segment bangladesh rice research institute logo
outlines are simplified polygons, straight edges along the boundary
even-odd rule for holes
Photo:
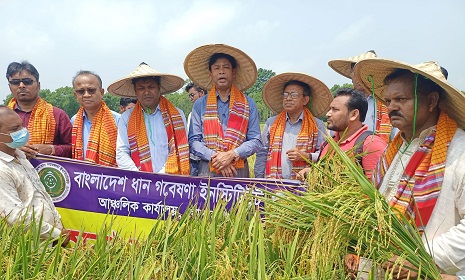
[[[50,162],[46,162],[38,165],[36,169],[39,175],[41,181],[45,187],[46,191],[50,194],[53,202],[59,202],[65,199],[69,195],[71,185],[69,173],[68,174],[67,170],[60,165],[56,163]]]

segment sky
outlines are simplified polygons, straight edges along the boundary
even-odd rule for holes
[[[184,59],[191,50],[205,44],[222,43],[241,49],[253,59],[258,67],[273,71],[277,74],[285,72],[304,72],[323,81],[330,89],[335,83],[340,85],[351,82],[328,67],[328,60],[351,57],[374,49],[379,57],[403,61],[414,64],[434,60],[449,71],[449,82],[457,88],[465,91],[465,0],[396,0],[386,1],[326,0],[322,1],[304,0],[287,1],[267,0],[220,1],[206,0],[183,1],[179,0],[162,1],[86,0],[74,1],[62,0],[12,1],[0,0],[0,69],[4,74],[10,62],[27,60],[37,68],[40,74],[41,88],[53,90],[65,86],[71,86],[72,77],[80,70],[89,70],[101,75],[105,89],[113,82],[128,75],[143,61],[161,72],[174,74],[187,79],[183,66]],[[0,83],[0,102],[10,93],[7,80]]]

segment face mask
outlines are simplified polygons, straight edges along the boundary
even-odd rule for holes
[[[22,147],[27,144],[28,141],[30,136],[28,131],[27,128],[23,127],[23,128],[17,131],[13,132],[9,134],[4,133],[0,133],[1,134],[8,135],[14,140],[10,143],[3,143],[6,144],[8,147],[13,148],[18,148]]]

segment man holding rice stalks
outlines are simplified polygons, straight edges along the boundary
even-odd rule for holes
[[[393,138],[398,131],[398,129],[392,127],[389,118],[386,106],[383,102],[377,99],[376,96],[371,93],[371,90],[367,90],[362,86],[362,82],[358,80],[354,75],[354,67],[356,63],[364,59],[374,58],[378,57],[373,49],[367,52],[347,59],[337,59],[331,60],[327,63],[334,71],[352,80],[354,88],[364,93],[366,99],[368,103],[368,108],[366,117],[363,123],[368,126],[368,130],[373,131],[387,143]]]
[[[261,177],[283,179],[297,179],[298,172],[310,165],[309,161],[317,161],[319,154],[319,148],[324,141],[326,129],[322,121],[318,118],[326,113],[333,98],[328,87],[318,79],[302,73],[284,73],[273,77],[263,86],[262,97],[268,108],[278,115],[269,118],[266,122],[261,134],[263,146],[257,154],[254,170],[256,177]]]
[[[424,245],[442,272],[452,274],[465,275],[465,168],[465,148],[462,144],[465,140],[465,132],[461,129],[465,128],[465,97],[462,93],[447,82],[447,71],[434,62],[428,62],[416,65],[385,59],[365,59],[355,65],[355,75],[367,90],[373,88],[376,95],[386,102],[391,123],[400,130],[383,154],[374,173],[374,182],[391,206],[402,215],[415,224],[422,235]],[[395,268],[393,273],[403,280],[410,272],[410,277],[415,277],[415,267],[410,271],[406,269],[407,264],[401,269]],[[387,263],[385,268],[391,268],[393,263]]]
[[[387,145],[385,141],[379,136],[368,130],[368,125],[363,124],[367,112],[368,106],[367,101],[363,93],[357,90],[349,88],[341,88],[335,92],[335,96],[326,115],[327,117],[327,128],[335,132],[334,139],[339,145],[342,151],[348,151],[352,149],[355,157],[363,169],[367,177],[371,178],[372,173],[380,157]],[[328,154],[332,154],[330,147],[327,142],[324,142],[321,148],[320,158]],[[306,168],[298,173],[299,179],[303,180],[307,177],[305,175],[310,169]]]

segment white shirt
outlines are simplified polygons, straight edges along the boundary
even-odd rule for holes
[[[8,224],[14,224],[24,218],[26,223],[30,223],[33,219],[32,214],[35,213],[35,220],[38,224],[41,217],[43,218],[40,234],[41,239],[45,239],[49,236],[56,238],[60,236],[63,226],[59,215],[49,195],[42,184],[36,171],[26,158],[24,153],[17,149],[14,157],[0,151],[0,211],[1,217],[6,217]]]
[[[458,128],[449,146],[447,152],[444,178],[439,196],[422,238],[426,249],[432,255],[435,262],[441,270],[449,274],[455,274],[459,271],[465,269],[465,160],[465,132]],[[419,138],[413,140],[405,151],[406,142],[400,147],[399,151],[394,158],[389,169],[386,174],[380,187],[380,191],[389,201],[395,193],[400,179],[407,164],[420,144]],[[425,130],[420,136],[421,140],[430,133],[430,130]]]
[[[149,145],[152,166],[154,173],[165,173],[165,164],[169,154],[168,138],[160,106],[156,106],[158,107],[150,114],[143,112],[144,116],[144,122]],[[134,108],[131,108],[123,113],[117,123],[118,128],[118,132],[116,150],[116,160],[119,168],[136,171],[140,170],[135,164],[131,157],[130,146],[128,136],[128,126],[129,120]],[[183,111],[178,108],[177,109],[182,118],[184,124],[186,123]]]

